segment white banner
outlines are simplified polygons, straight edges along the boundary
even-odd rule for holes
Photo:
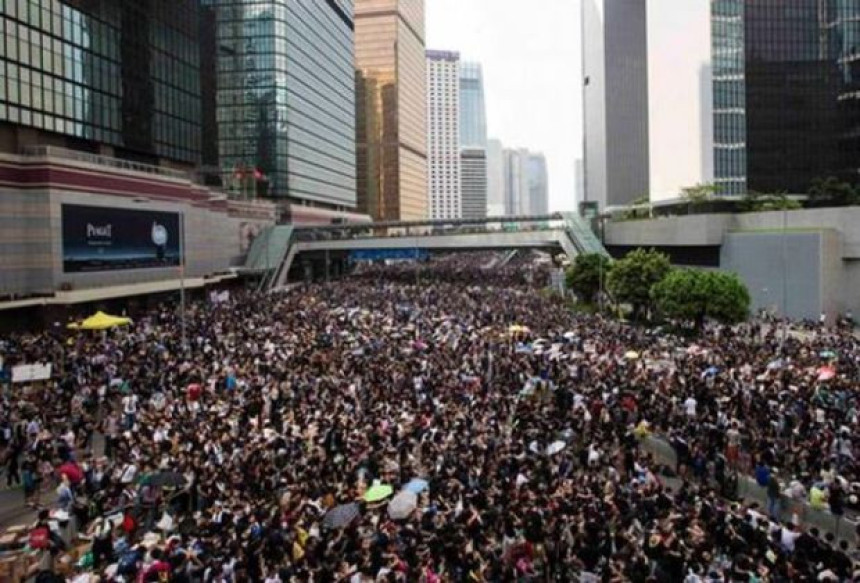
[[[52,364],[26,364],[12,367],[12,382],[16,383],[42,381],[51,378],[52,368]]]

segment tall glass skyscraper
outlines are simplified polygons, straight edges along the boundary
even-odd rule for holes
[[[35,140],[156,165],[164,161],[195,166],[201,162],[201,105],[198,0],[174,0],[170,2],[115,0],[108,2],[86,2],[66,0],[0,0],[0,132],[15,126],[54,136],[48,140]]]
[[[268,194],[276,198],[337,209],[352,208],[356,205],[353,9],[351,0],[209,0],[217,12],[218,88],[217,111],[221,167],[228,178],[254,171],[268,184]]]
[[[461,62],[460,69],[460,142],[462,148],[487,148],[487,126],[482,67],[479,63],[469,62]]]
[[[482,218],[487,216],[487,190],[488,186],[487,171],[487,127],[482,68],[479,63],[462,62],[460,66],[459,79],[460,101],[460,139],[462,178],[461,182],[462,214],[463,218]]]
[[[424,0],[356,0],[355,11],[356,118],[358,209],[378,220],[413,220],[428,218],[427,175],[426,80]]]
[[[740,194],[747,191],[804,193],[815,178],[832,176],[857,184],[860,171],[860,76],[860,53],[858,49],[860,3],[838,0],[782,0],[778,3],[755,0],[712,0],[714,88],[715,178],[721,194]]]
[[[746,193],[746,101],[744,24],[745,0],[714,0],[712,4],[712,51],[714,114],[714,161],[715,183],[721,195],[734,195]]]

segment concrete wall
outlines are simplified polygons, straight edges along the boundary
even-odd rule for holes
[[[0,295],[30,293],[42,294],[53,292],[53,253],[50,217],[50,197],[47,192],[24,192],[0,188]]]
[[[720,268],[738,272],[749,286],[754,308],[776,306],[778,313],[782,313],[784,276],[786,281],[788,314],[794,318],[817,317],[823,310],[831,318],[850,309],[855,314],[860,313],[860,207],[837,208],[734,214],[710,214],[612,222],[605,224],[606,244],[610,246],[671,246],[686,247],[721,246]],[[788,262],[782,260],[783,235],[787,249]]]
[[[52,294],[65,284],[76,290],[179,279],[179,270],[175,268],[124,270],[87,273],[63,273],[61,229],[61,207],[64,203],[125,209],[173,212],[185,215],[186,277],[202,277],[224,272],[239,263],[246,250],[248,233],[258,232],[273,221],[240,213],[231,213],[226,209],[217,211],[187,202],[160,201],[75,192],[52,189],[19,191],[0,188],[0,295]]]
[[[775,313],[783,313],[785,309],[792,317],[817,319],[824,303],[824,293],[821,276],[824,251],[823,232],[791,233],[784,237],[779,233],[729,232],[725,237],[721,250],[720,268],[737,274],[746,282],[752,301],[751,307],[753,311],[765,309]]]

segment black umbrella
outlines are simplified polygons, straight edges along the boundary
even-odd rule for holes
[[[324,517],[322,523],[324,528],[333,529],[342,528],[350,524],[353,520],[359,516],[360,512],[359,504],[355,503],[351,503],[338,506],[329,511]]]
[[[150,477],[148,481],[149,484],[154,486],[171,487],[175,487],[179,488],[184,487],[186,483],[186,479],[183,474],[176,472],[161,472]]]

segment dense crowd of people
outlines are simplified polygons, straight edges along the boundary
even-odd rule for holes
[[[530,581],[860,581],[853,532],[839,540],[791,518],[791,500],[809,500],[836,515],[849,512],[858,490],[858,342],[850,332],[824,330],[784,337],[772,326],[710,327],[696,340],[657,328],[631,326],[602,317],[576,314],[559,299],[538,290],[547,283],[547,270],[521,258],[494,268],[492,258],[460,255],[425,263],[364,268],[347,279],[277,294],[235,293],[227,302],[191,304],[187,316],[188,346],[182,345],[176,306],[166,305],[111,333],[69,333],[59,328],[36,335],[12,335],[0,341],[5,363],[52,361],[57,380],[26,399],[4,391],[0,420],[8,483],[23,482],[27,504],[59,507],[93,542],[91,557],[79,570],[107,581],[314,582],[418,581],[423,583]],[[768,495],[767,509],[736,500],[738,475],[752,475]],[[676,451],[677,467],[668,468],[641,446],[648,435],[664,436]],[[64,542],[52,535],[44,550],[45,572]]]

